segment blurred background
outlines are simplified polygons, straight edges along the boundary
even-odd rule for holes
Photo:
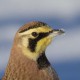
[[[65,31],[66,32],[65,35],[57,36],[52,43],[47,49],[46,54],[53,67],[54,67],[58,74],[61,80],[80,80],[80,0],[0,0],[0,77],[1,79],[3,75],[7,64],[8,62],[9,57],[12,44],[14,36],[17,31],[20,27],[26,23],[33,21],[41,21],[46,23],[54,28],[59,28],[59,29],[63,28]]]

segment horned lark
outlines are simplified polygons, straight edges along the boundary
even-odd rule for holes
[[[2,80],[59,80],[58,75],[57,76],[56,72],[51,66],[46,56],[45,57],[45,52],[46,48],[51,42],[54,37],[63,33],[64,33],[64,31],[59,29],[52,29],[50,26],[43,22],[33,21],[35,22],[31,22],[27,24],[26,24],[20,28],[17,32],[15,36],[14,42],[12,48],[10,57],[6,70]]]

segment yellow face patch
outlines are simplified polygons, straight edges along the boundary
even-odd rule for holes
[[[36,46],[32,46],[35,47],[35,51],[33,52],[32,53],[28,47],[29,45],[29,40],[30,38],[34,40],[35,38],[32,37],[31,33],[33,32],[42,33],[46,33],[52,30],[50,27],[42,26],[43,27],[34,28],[26,31],[22,33],[19,33],[20,36],[24,36],[22,39],[22,50],[24,55],[31,59],[35,60],[40,56],[43,51],[45,51],[46,47],[49,45],[52,40],[52,37],[47,36],[42,38],[41,39],[37,41]],[[25,38],[25,36],[26,36],[26,37]],[[32,45],[32,44],[31,43],[31,45]]]
[[[38,53],[43,53],[41,52],[45,51],[46,47],[51,43],[52,39],[53,38],[47,37],[44,38],[37,42],[36,49],[37,54]]]
[[[26,57],[35,61],[36,61],[39,56],[39,54],[35,52],[32,53],[29,49],[23,46],[22,49],[23,53]]]
[[[45,51],[46,47],[51,43],[52,39],[52,38],[47,37],[42,39],[38,42],[37,41],[36,50],[35,52],[31,52],[27,47],[23,46],[22,47],[23,54],[29,58],[30,59],[32,59],[36,61],[39,56],[42,55],[42,52]]]

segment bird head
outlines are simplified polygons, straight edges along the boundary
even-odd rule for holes
[[[34,21],[36,22],[31,22],[27,24],[26,24],[19,29],[16,35],[17,41],[18,48],[19,46],[23,52],[24,55],[29,58],[34,60],[38,60],[37,59],[41,54],[42,56],[42,54],[46,49],[47,46],[51,43],[53,38],[56,36],[61,34],[65,32],[64,31],[60,29],[53,29],[48,25],[45,23],[41,22],[38,22]]]

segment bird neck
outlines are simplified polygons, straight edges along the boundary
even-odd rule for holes
[[[42,54],[37,60],[37,61],[32,60],[28,58],[24,55],[22,53],[21,49],[17,48],[12,48],[12,49],[8,65],[7,66],[5,73],[2,79],[3,80],[59,80],[57,75],[54,69],[52,69],[52,66],[51,68],[50,64],[47,59],[44,52]]]
[[[10,57],[9,62],[6,69],[5,74],[2,80],[15,80],[17,78],[19,80],[25,80],[23,79],[24,77],[24,76],[32,74],[37,73],[37,71],[39,71],[41,69],[48,67],[50,65],[45,55],[45,53],[42,53],[44,54],[40,56],[37,60],[37,61],[32,60],[28,58],[24,55],[23,54],[21,50],[22,49],[16,48],[14,49],[16,50],[12,49]]]
[[[33,69],[35,73],[37,70],[37,66],[35,61],[28,59],[24,54],[23,56],[22,52],[20,48],[13,47],[15,48],[12,48],[12,49],[9,61],[6,69],[5,74],[2,80],[26,80],[22,78],[25,78],[23,77],[27,75],[28,72],[28,76],[30,74],[29,70],[33,71]],[[30,68],[30,66],[31,66],[31,67]]]

